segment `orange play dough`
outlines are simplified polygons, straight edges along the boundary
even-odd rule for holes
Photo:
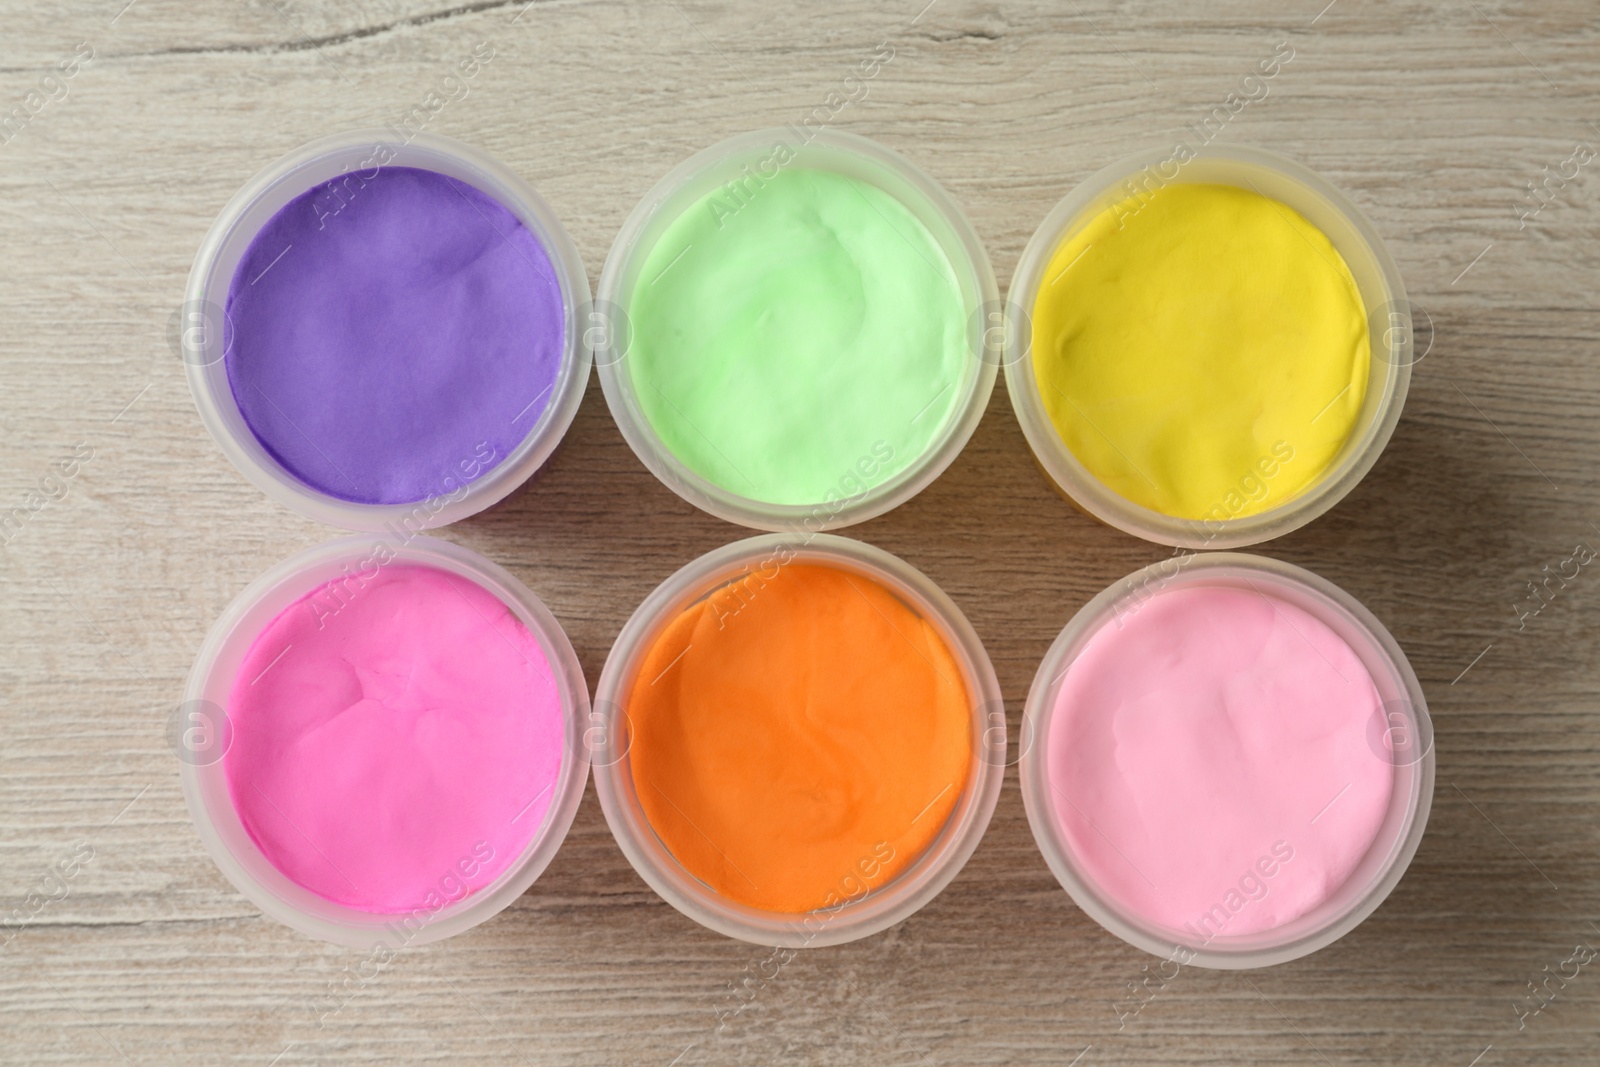
[[[795,563],[754,573],[683,612],[666,626],[645,657],[628,702],[632,777],[647,819],[668,849],[688,871],[725,897],[759,908],[794,914],[831,906],[884,884],[913,862],[942,828],[967,781],[972,755],[970,699],[956,661],[938,632],[877,581],[826,565]]]

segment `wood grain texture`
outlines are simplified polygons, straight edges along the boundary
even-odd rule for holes
[[[1362,3],[997,2],[840,0],[782,7],[707,0],[324,1],[0,0],[0,116],[21,104],[47,69],[87,40],[96,57],[0,151],[0,506],[13,508],[80,442],[94,457],[0,552],[0,911],[21,906],[49,866],[87,840],[94,859],[0,951],[0,1063],[1008,1064],[1585,1064],[1600,1060],[1600,974],[1587,969],[1520,1033],[1513,1007],[1539,972],[1600,937],[1600,579],[1588,572],[1519,633],[1513,604],[1581,539],[1600,545],[1600,162],[1520,229],[1524,184],[1600,135],[1600,21],[1585,0]],[[1296,155],[1350,193],[1382,231],[1436,332],[1391,445],[1364,483],[1329,515],[1264,550],[1334,579],[1371,607],[1406,648],[1429,696],[1437,730],[1438,788],[1431,824],[1410,872],[1370,921],[1314,957],[1250,975],[1186,971],[1121,1029],[1112,1007],[1149,960],[1088,921],[1057,886],[1032,842],[1013,772],[984,842],[952,886],[913,919],[862,943],[800,955],[720,1032],[716,1014],[764,951],[709,934],[654,897],[615,848],[590,789],[566,845],[534,888],[499,918],[447,943],[408,951],[322,1026],[310,1005],[360,954],[314,943],[262,917],[217,873],[189,823],[164,729],[192,655],[223,606],[268,564],[333,534],[268,502],[229,467],[200,424],[167,334],[194,250],[219,207],[255,170],[320,133],[387,122],[410,108],[477,42],[493,42],[496,58],[430,127],[488,149],[537,186],[569,226],[594,280],[623,217],[667,168],[725,135],[798,120],[883,40],[896,50],[867,95],[835,122],[909,153],[965,205],[1005,282],[1035,224],[1078,181],[1122,155],[1181,136],[1284,39],[1296,57],[1219,138]],[[1053,494],[1033,466],[1001,384],[973,441],[947,473],[910,504],[850,532],[921,567],[962,605],[990,649],[1013,716],[1049,642],[1082,602],[1113,580],[1166,553],[1090,521]],[[624,446],[593,383],[566,443],[524,493],[442,534],[508,566],[543,597],[568,629],[592,685],[622,621],[662,577],[742,531],[697,513],[657,483]]]

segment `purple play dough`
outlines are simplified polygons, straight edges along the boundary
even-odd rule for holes
[[[256,235],[233,277],[227,304],[235,341],[225,359],[230,385],[245,421],[266,450],[295,477],[322,493],[347,501],[380,504],[409,503],[452,492],[501,462],[520,445],[549,403],[564,351],[565,324],[561,291],[549,256],[535,236],[499,202],[468,184],[432,171],[389,166],[364,180],[314,188],[287,204]]]

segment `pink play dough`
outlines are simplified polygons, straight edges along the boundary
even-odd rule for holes
[[[490,883],[519,857],[543,822],[561,766],[565,725],[552,668],[536,637],[499,599],[468,579],[430,567],[390,564],[371,579],[336,579],[287,608],[256,638],[233,685],[228,711],[234,735],[224,762],[232,801],[247,831],[269,861],[293,881],[329,900],[371,912],[433,911]]]
[[[1103,625],[1090,639],[1062,682],[1048,735],[1047,767],[1055,816],[1072,851],[1104,894],[1147,921],[1181,933],[1189,943],[1271,929],[1307,913],[1340,887],[1371,844],[1389,803],[1393,768],[1368,739],[1381,702],[1369,673],[1346,642],[1305,610],[1258,591],[1220,586],[1168,589]]]

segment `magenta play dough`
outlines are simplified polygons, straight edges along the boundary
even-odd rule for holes
[[[1168,589],[1111,619],[1093,634],[1062,680],[1047,740],[1046,762],[1054,813],[1066,841],[1100,891],[1127,911],[1193,942],[1272,929],[1307,913],[1340,887],[1371,845],[1388,806],[1394,769],[1367,740],[1381,699],[1361,660],[1334,631],[1306,611],[1263,592],[1219,585]]]
[[[363,584],[345,578],[330,582],[285,609],[257,637],[233,685],[228,710],[234,737],[224,759],[230,795],[246,831],[268,860],[295,883],[333,902],[377,913],[438,909],[491,883],[521,855],[543,822],[561,768],[564,734],[562,708],[551,665],[535,636],[501,601],[471,580],[430,567],[391,564]]]
[[[315,187],[285,205],[257,232],[232,279],[226,304],[233,342],[224,359],[231,390],[249,430],[278,463],[308,486],[337,499],[366,504],[403,504],[452,493],[502,462],[520,445],[548,406],[566,348],[563,297],[549,255],[536,237],[502,203],[463,181],[431,171],[392,165],[354,179]]]

